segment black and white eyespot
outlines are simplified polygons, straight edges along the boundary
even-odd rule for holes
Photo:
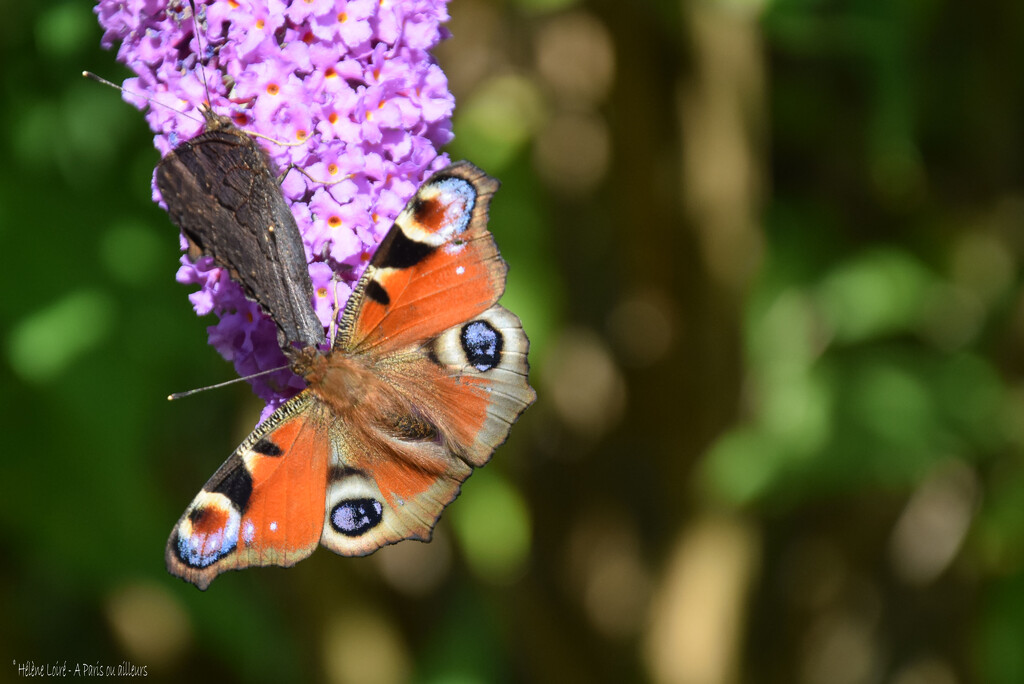
[[[350,555],[354,553],[365,553],[368,549],[363,549],[364,542],[360,538],[378,528],[385,519],[388,510],[383,502],[383,497],[372,478],[362,471],[350,468],[336,468],[331,471],[326,500],[324,539],[326,545],[337,552]]]
[[[502,334],[486,320],[475,320],[463,325],[460,334],[460,343],[468,363],[481,372],[485,372],[499,364],[504,342]]]
[[[450,328],[433,340],[428,351],[429,357],[436,363],[452,371],[472,374],[477,373],[493,375],[497,368],[521,373],[525,371],[525,355],[529,344],[523,334],[517,317],[503,307],[495,305],[470,321]]]
[[[332,508],[330,514],[330,523],[334,530],[348,537],[356,537],[360,536],[377,526],[383,518],[383,504],[374,498],[344,499]]]

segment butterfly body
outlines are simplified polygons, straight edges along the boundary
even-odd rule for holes
[[[489,201],[498,183],[463,161],[439,172],[420,187],[382,242],[351,296],[331,348],[325,352],[301,320],[312,314],[311,305],[292,307],[293,294],[307,291],[308,271],[286,276],[301,282],[281,284],[279,275],[252,277],[246,291],[274,320],[293,370],[305,379],[308,388],[282,405],[239,446],[193,501],[171,534],[165,553],[169,570],[203,589],[222,571],[256,565],[291,565],[309,555],[319,543],[342,555],[362,555],[403,539],[428,540],[443,508],[457,496],[461,483],[504,441],[513,422],[537,396],[527,382],[527,339],[516,316],[496,303],[504,290],[506,267],[486,226]],[[195,185],[192,180],[173,177],[190,171],[184,166],[167,166],[167,188]],[[203,245],[231,242],[230,237],[203,238]],[[229,228],[244,244],[251,232]],[[214,248],[202,247],[202,253],[218,257]],[[224,225],[199,231],[224,232]],[[164,195],[169,207],[179,199]],[[234,257],[220,258],[230,268]]]

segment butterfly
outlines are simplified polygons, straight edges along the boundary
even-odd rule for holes
[[[349,299],[329,351],[322,351],[325,333],[311,306],[312,287],[298,230],[263,151],[229,120],[206,111],[207,131],[174,149],[157,167],[157,182],[172,218],[188,239],[191,253],[213,256],[277,324],[279,341],[293,371],[305,379],[308,387],[278,408],[248,436],[194,498],[170,534],[165,553],[168,571],[205,590],[220,572],[252,566],[290,566],[309,556],[319,544],[345,556],[369,554],[385,545],[408,539],[428,540],[443,509],[456,498],[462,482],[504,442],[514,421],[537,397],[528,382],[528,341],[518,317],[497,303],[504,290],[507,268],[487,227],[488,207],[499,183],[468,162],[458,162],[434,174],[415,193],[380,244]]]

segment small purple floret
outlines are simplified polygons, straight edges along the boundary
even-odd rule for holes
[[[203,130],[198,108],[209,97],[214,112],[231,117],[243,130],[290,144],[259,141],[280,170],[294,166],[305,170],[315,181],[292,169],[283,179],[282,188],[302,233],[314,287],[314,310],[327,329],[344,303],[380,240],[420,183],[449,161],[437,151],[452,138],[451,119],[454,103],[445,75],[427,52],[446,36],[447,0],[206,0],[196,1],[196,19],[187,0],[100,0],[95,9],[104,32],[102,44],[108,48],[118,45],[118,58],[137,74],[124,82],[126,100],[141,109],[148,107],[146,117],[162,155]],[[201,288],[189,296],[198,315],[214,312],[221,320],[209,328],[210,343],[244,375],[287,363],[277,345],[275,327],[210,258],[192,262],[184,255],[177,279]],[[287,371],[253,380],[254,391],[269,403],[264,416],[303,386],[302,381]],[[154,181],[153,200],[163,203]],[[168,106],[149,105],[145,97]]]

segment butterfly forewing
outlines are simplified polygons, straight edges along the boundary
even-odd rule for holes
[[[228,269],[232,279],[240,284],[249,298],[257,302],[277,324],[281,347],[288,348],[292,342],[305,346],[320,346],[325,340],[324,328],[312,309],[312,286],[301,236],[266,156],[253,139],[225,119],[206,110],[207,127],[204,133],[180,145],[160,162],[156,172],[157,183],[172,220],[183,232],[197,253],[213,257],[218,265]]]
[[[379,353],[428,339],[458,323],[467,321],[496,303],[504,289],[506,267],[486,226],[490,200],[499,183],[468,162],[460,162],[442,170],[426,181],[399,216],[375,254],[361,280],[346,312],[336,346],[347,351],[366,352],[378,346],[384,347]]]
[[[289,566],[308,556],[315,548],[320,538],[329,458],[327,424],[321,408],[308,393],[304,393],[285,403],[250,435],[207,483],[186,511],[170,536],[166,551],[168,570],[204,590],[217,574],[226,570],[265,565]]]

